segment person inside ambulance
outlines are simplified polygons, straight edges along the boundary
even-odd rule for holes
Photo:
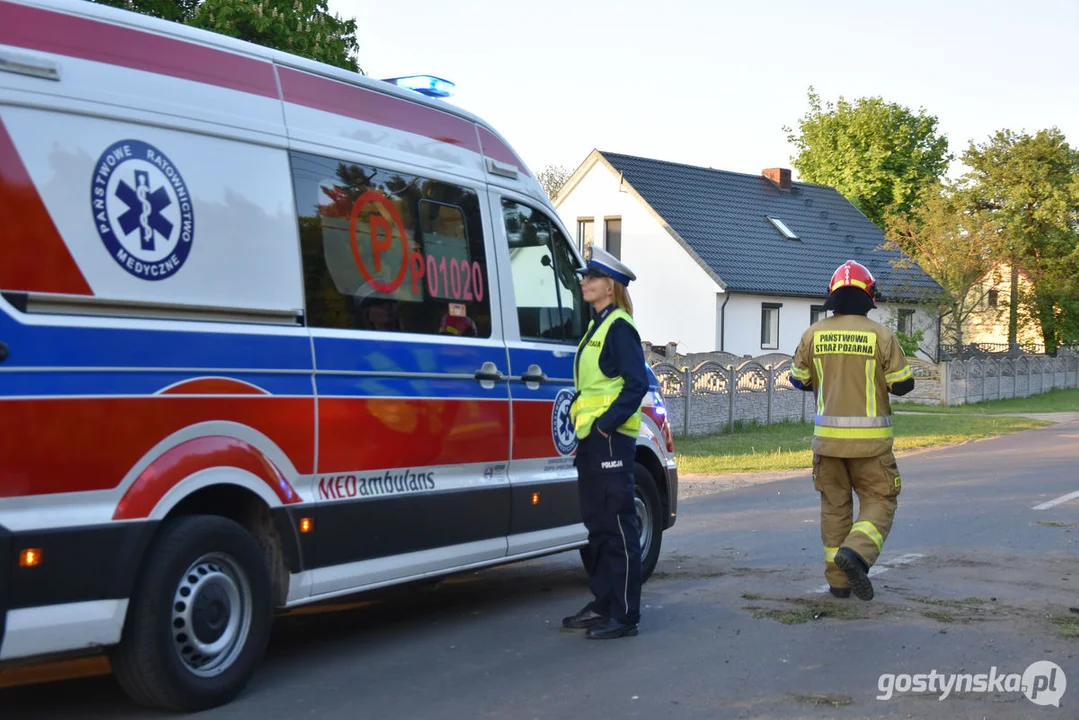
[[[824,547],[825,573],[832,594],[843,599],[853,593],[862,600],[871,600],[875,594],[867,572],[878,558],[891,528],[901,489],[901,480],[893,450],[893,430],[889,393],[902,397],[914,388],[913,373],[893,332],[866,317],[880,296],[872,273],[860,264],[850,259],[835,271],[828,286],[829,296],[823,308],[834,313],[810,326],[802,335],[793,359],[789,382],[798,389],[815,393],[817,405],[812,448],[814,453],[812,478],[821,503],[821,535]],[[853,522],[852,489],[859,498],[859,517]]]
[[[589,580],[593,599],[574,615],[562,619],[564,628],[585,629],[587,639],[607,639],[638,635],[641,576],[640,529],[635,507],[634,463],[637,434],[641,424],[641,405],[649,386],[642,346],[632,315],[632,306],[626,286],[637,277],[620,260],[596,246],[586,267],[580,270],[583,299],[593,306],[594,316],[578,346],[574,368],[576,394],[570,412],[578,440],[575,462],[578,472],[578,491],[583,521],[588,531]]]

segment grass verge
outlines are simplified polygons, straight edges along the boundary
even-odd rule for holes
[[[985,414],[1018,413],[1071,412],[1079,412],[1079,389],[1050,390],[1045,393],[1024,398],[1014,398],[1002,400],[994,400],[959,406],[946,406],[924,405],[906,402],[892,402],[893,411],[928,412],[942,414]]]
[[[681,437],[674,439],[679,472],[712,474],[777,471],[809,468],[812,464],[811,446],[813,427],[812,423],[781,423],[770,425],[752,425],[736,428],[734,432],[698,437]],[[942,415],[899,415],[894,417],[896,451],[952,444],[1045,426],[1050,423],[1021,417],[970,415],[962,417]]]

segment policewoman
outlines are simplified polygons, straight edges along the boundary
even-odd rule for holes
[[[640,339],[633,318],[627,284],[637,278],[620,260],[596,246],[586,267],[580,270],[583,298],[594,308],[594,316],[575,356],[574,377],[577,394],[570,411],[578,441],[575,461],[582,518],[589,534],[590,586],[594,599],[574,615],[564,618],[562,627],[586,630],[587,639],[610,639],[638,634],[641,581],[640,529],[634,502],[634,461],[636,440],[641,421],[641,404],[649,385]]]

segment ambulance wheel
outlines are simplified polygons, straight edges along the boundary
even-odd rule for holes
[[[655,480],[647,468],[639,463],[635,463],[635,504],[641,532],[640,536],[642,565],[642,583],[651,576],[658,562],[662,539],[662,509]]]
[[[113,672],[122,688],[135,701],[148,706],[183,712],[199,711],[228,703],[245,687],[266,650],[272,619],[271,585],[266,562],[257,542],[239,523],[218,516],[185,516],[164,521],[147,553],[141,578],[131,600],[121,642],[110,656]]]
[[[655,480],[646,467],[639,463],[635,463],[635,496],[634,500],[640,529],[640,537],[642,564],[642,583],[652,575],[658,561],[662,538],[662,526],[660,522],[662,512]],[[586,545],[580,549],[580,556],[586,571],[590,571],[592,564],[590,548]]]

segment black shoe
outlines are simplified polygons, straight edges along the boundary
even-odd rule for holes
[[[846,573],[851,589],[857,598],[867,601],[875,597],[873,587],[868,575],[869,566],[859,554],[847,547],[841,547],[835,557],[835,564]]]
[[[849,587],[842,588],[838,587],[830,586],[829,589],[831,594],[835,597],[845,599],[850,597],[851,591]]]
[[[574,615],[563,618],[562,623],[562,628],[573,629],[588,629],[602,624],[606,622],[609,618],[586,607]]]
[[[585,636],[588,639],[610,639],[631,636],[636,636],[638,633],[638,623],[624,623],[614,619],[610,618],[603,624],[595,626],[588,630]]]

